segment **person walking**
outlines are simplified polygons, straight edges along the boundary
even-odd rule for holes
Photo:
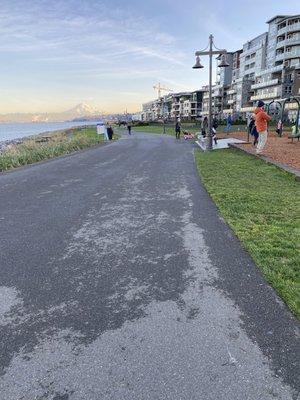
[[[109,126],[108,124],[107,131],[108,139],[111,140],[113,139],[113,133],[114,135],[113,129],[110,124]]]
[[[271,117],[265,112],[263,108],[265,104],[262,100],[258,100],[257,107],[254,112],[255,112],[255,126],[257,131],[259,135],[256,153],[259,154],[261,153],[266,144],[268,135],[268,123],[271,119]]]
[[[202,121],[201,132],[201,133],[204,138],[206,137],[208,126],[208,119],[206,115]]]
[[[127,123],[128,134],[131,135],[131,129],[132,127],[130,122]]]
[[[212,123],[212,137],[214,141],[215,145],[217,145],[217,135],[216,137],[217,131],[218,125],[219,125],[217,117],[214,117]]]
[[[216,115],[213,119],[212,124],[212,128],[216,130],[215,131],[217,130],[219,123],[217,118]]]
[[[227,122],[226,129],[227,134],[229,134],[230,130],[231,132],[232,122],[232,118],[230,114],[227,118]]]
[[[176,121],[175,130],[176,139],[180,139],[181,128],[180,121],[179,119]]]
[[[280,118],[277,124],[277,126],[276,133],[281,137],[282,135],[283,127],[283,123],[281,119]]]

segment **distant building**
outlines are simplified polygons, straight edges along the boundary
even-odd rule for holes
[[[300,96],[300,86],[300,15],[292,16],[276,16],[266,22],[269,24],[268,39],[268,44],[266,50],[266,64],[265,68],[257,72],[255,76],[255,82],[251,87],[254,91],[253,95],[250,99],[254,102],[261,99],[267,102],[286,98],[292,96]],[[294,118],[296,113],[293,109],[297,108],[291,104],[290,109],[290,117]]]
[[[133,114],[132,115],[132,121],[142,121],[142,112],[138,112]]]
[[[159,120],[161,119],[166,120],[175,120],[179,118],[183,120],[194,120],[201,115],[202,105],[202,100],[203,90],[198,90],[191,92],[185,92],[171,93],[164,96],[159,99],[142,104],[142,110],[141,117],[143,121],[149,122]]]

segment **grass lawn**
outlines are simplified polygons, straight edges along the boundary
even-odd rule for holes
[[[271,284],[293,312],[300,318],[300,186],[293,176],[257,158],[232,149],[207,152],[196,151],[196,161],[198,170],[204,184],[223,216],[235,232],[258,266],[262,271],[267,281]]]
[[[0,171],[4,171],[24,165],[31,164],[46,159],[52,158],[96,145],[104,142],[104,138],[103,135],[98,135],[96,131],[96,127],[88,127],[80,128],[80,127],[50,134],[51,138],[48,142],[40,142],[41,136],[37,136],[33,138],[25,140],[22,144],[15,145],[8,149],[0,155]],[[113,138],[119,138],[115,134]]]
[[[132,128],[133,132],[139,132],[163,134],[163,125],[148,125],[146,126],[133,126]],[[193,126],[187,122],[187,124],[183,123],[182,126],[182,130],[187,130],[194,133],[196,132],[200,132],[201,129],[200,126]],[[231,132],[247,132],[247,128],[245,124],[243,125],[233,125],[231,128]],[[169,126],[171,125],[166,126],[166,133],[170,135],[175,135],[175,123],[174,126]],[[226,133],[226,125],[219,125],[216,131],[220,134]],[[291,132],[291,127],[289,126],[284,127],[284,132]],[[270,131],[275,131],[276,127],[273,123],[273,126],[270,126]]]
[[[133,132],[141,132],[152,133],[163,134],[163,126],[151,125],[147,126],[133,126],[132,128]],[[166,126],[166,134],[175,136],[175,123],[174,126]],[[194,133],[200,131],[200,127],[193,127],[187,126],[189,127],[185,128],[183,123],[182,128],[182,130],[187,130]]]

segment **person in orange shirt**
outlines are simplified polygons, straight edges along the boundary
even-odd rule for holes
[[[254,112],[255,114],[255,126],[257,131],[259,135],[256,153],[259,154],[261,153],[267,141],[268,131],[268,123],[271,119],[271,117],[265,112],[263,108],[265,104],[262,100],[258,101],[257,107]]]

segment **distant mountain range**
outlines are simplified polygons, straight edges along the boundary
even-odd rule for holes
[[[52,122],[77,121],[84,121],[102,119],[103,117],[103,113],[95,108],[85,103],[82,103],[69,110],[63,112],[51,113],[20,113],[0,114],[0,123],[4,123],[31,122]]]

